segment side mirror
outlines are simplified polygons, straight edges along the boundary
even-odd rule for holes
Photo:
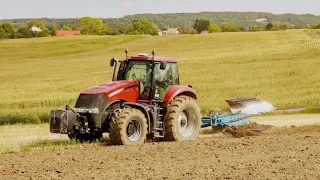
[[[113,67],[114,66],[115,58],[112,58],[110,61],[110,66]]]
[[[167,63],[165,62],[161,62],[160,64],[160,68],[161,70],[165,70],[166,68]]]

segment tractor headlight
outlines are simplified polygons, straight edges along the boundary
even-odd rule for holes
[[[86,108],[74,108],[74,111],[78,113],[84,113],[95,114],[99,114],[99,109],[97,108],[88,109]]]

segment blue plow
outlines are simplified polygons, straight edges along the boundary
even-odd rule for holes
[[[208,116],[202,118],[202,126],[200,127],[219,126],[238,126],[243,124],[248,123],[251,121],[251,115],[255,114],[259,114],[272,111],[275,109],[271,104],[264,100],[250,97],[241,97],[243,98],[238,98],[227,100],[225,101],[228,103],[231,113],[224,113],[222,114],[218,111],[212,113]]]
[[[252,120],[251,119],[250,115],[241,113],[237,114],[222,114],[222,115],[217,112],[215,112],[210,115],[210,116],[202,118],[202,126],[200,127],[219,126],[238,126],[243,124],[248,123]]]

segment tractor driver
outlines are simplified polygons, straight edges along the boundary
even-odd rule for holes
[[[162,98],[164,93],[169,86],[170,85],[172,84],[172,69],[169,65],[169,63],[166,68],[167,69],[160,69],[160,64],[156,64],[154,71],[154,81],[156,86],[157,92],[155,92],[155,97]]]

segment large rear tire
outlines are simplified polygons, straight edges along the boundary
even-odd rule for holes
[[[124,109],[117,115],[119,116],[113,116],[111,121],[109,130],[110,134],[109,136],[112,144],[115,145],[128,145],[143,144],[146,139],[148,125],[147,124],[147,120],[144,115],[140,110],[136,109]]]
[[[165,139],[168,141],[176,141],[193,140],[197,139],[200,131],[201,125],[201,118],[200,109],[194,99],[188,96],[178,96],[172,100],[167,109],[165,120]]]

